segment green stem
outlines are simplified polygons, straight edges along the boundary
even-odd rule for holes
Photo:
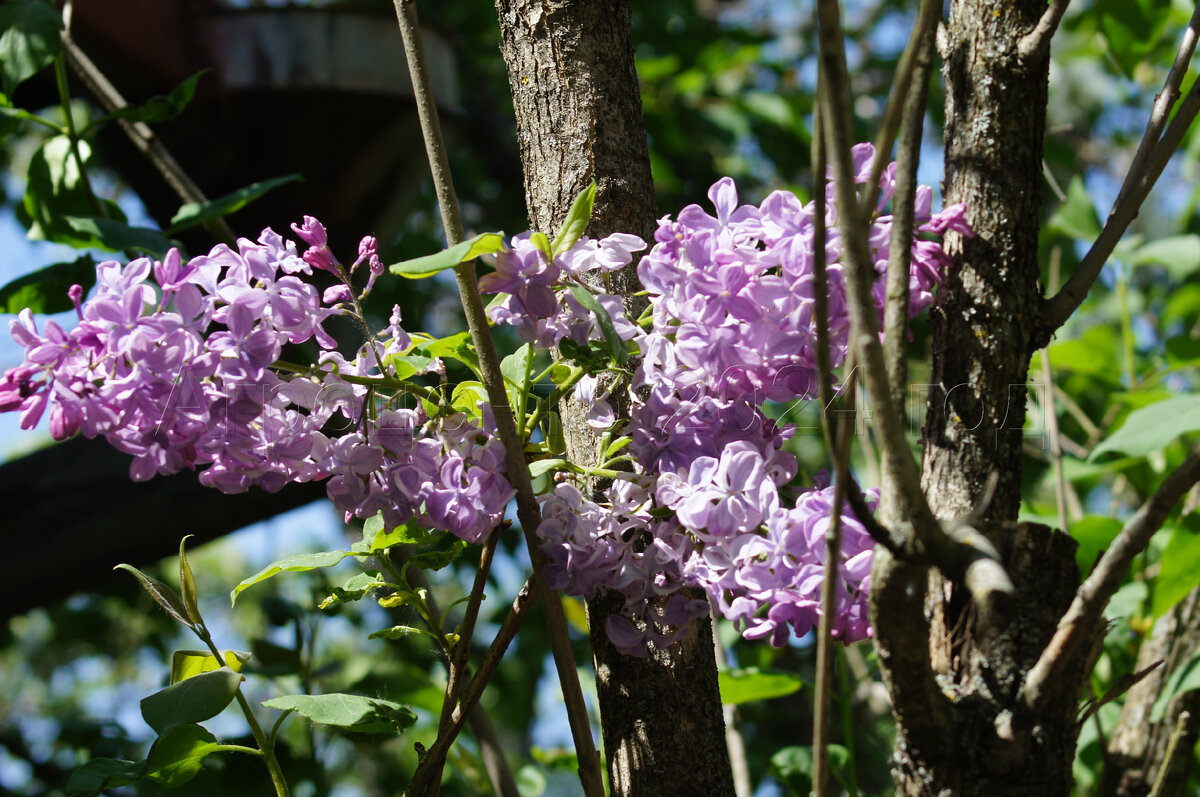
[[[559,402],[577,383],[585,374],[584,368],[573,365],[571,373],[563,384],[555,389],[547,398],[539,402],[538,406],[533,415],[526,424],[525,431],[525,439],[528,439],[552,407],[557,407]]]
[[[93,191],[78,144],[80,139],[75,127],[63,58],[59,56],[54,59],[56,82],[72,156],[76,163],[81,184],[96,214],[104,219],[109,215],[103,205]]]
[[[277,797],[289,797],[289,789],[274,752],[273,744],[268,740],[243,693],[239,684],[235,697],[245,717],[271,779]],[[218,661],[224,661],[222,653],[215,645],[205,626],[197,624],[192,629],[211,651]]]
[[[350,384],[409,393],[436,404],[441,398],[436,390],[412,383],[407,381],[385,376],[369,376],[338,373],[338,378]],[[284,361],[274,361],[271,366],[274,370],[306,376],[321,376],[325,373],[313,366],[300,365]]]
[[[230,744],[223,744],[215,746],[214,751],[219,752],[237,752],[255,756],[261,758],[263,754],[261,750],[246,746]]]

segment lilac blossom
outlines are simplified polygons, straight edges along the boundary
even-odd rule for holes
[[[240,238],[236,250],[223,244],[187,262],[173,249],[158,263],[143,257],[125,265],[110,260],[97,266],[97,292],[85,302],[79,285],[69,290],[80,321],[70,332],[49,320],[41,330],[27,310],[10,324],[14,340],[25,348],[25,363],[8,371],[0,384],[0,411],[18,411],[23,428],[32,428],[48,410],[53,437],[100,436],[131,457],[130,476],[139,481],[188,469],[201,469],[200,482],[230,494],[256,487],[274,492],[289,483],[325,479],[330,499],[349,516],[370,517],[382,511],[393,526],[410,520],[477,542],[500,523],[513,491],[504,475],[504,455],[485,411],[482,427],[461,416],[431,418],[421,409],[368,410],[367,388],[343,378],[380,379],[381,358],[406,351],[413,344],[395,308],[383,341],[369,341],[351,361],[343,358],[321,324],[353,299],[347,275],[329,250],[326,231],[319,221],[306,216],[303,226],[292,228],[310,247],[301,257],[294,243],[266,229],[256,242]],[[285,345],[315,340],[322,353],[310,374],[292,374],[275,368]],[[362,241],[355,266],[368,264],[369,286],[383,271],[372,237]],[[346,278],[321,296],[314,285],[297,277],[316,267]],[[340,414],[343,434],[331,436],[329,424]]]

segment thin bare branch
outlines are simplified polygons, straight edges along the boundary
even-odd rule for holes
[[[1081,304],[1116,245],[1134,218],[1200,109],[1200,87],[1194,84],[1174,118],[1169,116],[1180,95],[1181,85],[1196,47],[1200,25],[1200,5],[1196,6],[1161,92],[1157,97],[1141,141],[1101,233],[1061,291],[1048,301],[1043,312],[1041,338],[1036,345],[1045,345],[1053,334]]]
[[[1186,736],[1191,716],[1189,712],[1184,711],[1179,714],[1177,722],[1173,731],[1163,760],[1160,764],[1153,788],[1150,793],[1149,797],[1163,797],[1168,781],[1168,776],[1176,761],[1184,755],[1191,755],[1190,745],[1181,745],[1180,741]]]
[[[942,6],[941,0],[921,0],[919,11],[905,49],[898,63],[890,94],[875,142],[876,158],[864,192],[862,203],[865,208],[873,208],[878,201],[880,178],[888,160],[887,156],[902,124],[909,125],[915,106],[919,106],[917,136],[918,147],[920,138],[920,126],[923,121],[930,63],[932,58],[933,41]]]
[[[964,584],[987,614],[987,605],[1000,594],[1012,592],[1012,584],[990,547],[976,547],[943,529],[933,515],[921,488],[919,474],[904,435],[904,429],[893,401],[879,336],[875,308],[871,293],[875,273],[866,247],[865,223],[856,194],[850,152],[852,132],[847,71],[839,7],[836,0],[818,0],[822,65],[826,89],[825,118],[828,123],[825,132],[834,174],[839,218],[845,251],[848,302],[852,321],[852,347],[858,352],[866,374],[869,393],[881,440],[883,472],[898,493],[903,513],[909,517],[918,547],[950,578]]]
[[[933,56],[935,27],[932,23],[942,3],[934,1],[922,3],[921,13],[923,17],[931,5],[934,10],[925,26],[922,39],[911,42],[913,70],[911,76],[912,86],[904,103],[897,160],[893,221],[889,250],[884,321],[884,356],[895,409],[904,417],[907,386],[907,350],[910,301],[909,290],[918,166],[926,105],[928,80]],[[877,149],[876,168],[883,164],[883,151]]]
[[[1052,0],[1032,31],[1024,36],[1018,44],[1018,56],[1023,61],[1028,61],[1048,55],[1052,38],[1069,4],[1069,0]]]
[[[814,256],[815,314],[817,326],[818,389],[822,407],[822,425],[827,449],[834,458],[836,473],[834,507],[825,541],[827,548],[821,599],[822,614],[819,620],[816,684],[813,726],[813,785],[815,794],[824,795],[829,774],[828,759],[829,712],[831,703],[833,660],[832,618],[841,542],[841,505],[848,476],[848,444],[850,430],[837,423],[842,414],[830,414],[833,398],[831,353],[829,347],[828,279],[825,247],[827,234],[825,193],[822,182],[826,167],[824,132],[826,126],[825,97],[827,91],[822,72],[818,74],[818,99],[812,148],[814,173],[818,187],[814,192]],[[853,397],[852,388],[846,395]]]
[[[1128,521],[1077,592],[1074,601],[1059,623],[1055,634],[1035,665],[1026,676],[1023,692],[1025,705],[1036,711],[1045,701],[1062,671],[1068,667],[1079,653],[1081,644],[1090,634],[1102,617],[1105,608],[1126,574],[1134,558],[1143,551],[1170,511],[1200,479],[1200,447],[1197,447]]]
[[[208,201],[206,196],[175,159],[149,126],[144,123],[120,119],[118,123],[137,149],[150,160],[169,186],[184,203],[202,203]],[[67,62],[105,109],[111,114],[129,105],[124,98],[74,41],[68,30],[62,33],[63,53]],[[236,247],[237,237],[223,218],[215,218],[204,223],[204,228],[214,239]]]
[[[1158,660],[1141,670],[1131,673],[1125,673],[1099,698],[1091,701],[1086,705],[1078,721],[1081,726],[1095,713],[1103,706],[1119,698],[1157,669],[1164,664],[1164,660]]]
[[[751,797],[754,792],[744,738],[740,728],[741,724],[737,704],[726,703],[721,706],[725,724],[726,740],[733,777],[735,797]],[[728,665],[728,657],[718,635],[715,631],[718,617],[714,609],[710,608],[710,618],[713,624],[714,631],[712,635],[714,646],[714,654],[718,668],[724,670]]]
[[[432,746],[427,750],[404,793],[404,797],[417,797],[424,793],[438,761],[443,760],[449,748],[461,731],[472,708],[478,703],[483,691],[531,607],[540,595],[535,579],[529,578],[518,594],[509,613],[481,662],[479,669],[464,691],[461,702],[451,715],[451,721],[445,732],[440,732]]]
[[[518,792],[515,779],[490,717],[483,706],[477,703],[465,710],[466,721],[480,749],[480,754],[495,794],[499,797],[516,797]],[[426,603],[432,617],[443,617],[443,612],[432,592],[424,571],[418,568],[410,568],[406,573],[406,578],[414,588],[426,590]],[[460,673],[460,687],[471,676],[468,664],[464,659]],[[398,549],[392,549],[393,555],[402,565],[405,558]],[[450,723],[448,719],[445,727],[439,727],[439,734],[445,732]],[[442,657],[443,663],[449,666],[449,659]],[[499,534],[493,534],[491,539],[498,539]],[[464,629],[467,623],[465,618],[463,623]]]
[[[472,588],[456,642],[447,661],[447,683],[439,726],[439,734],[444,733],[449,726],[453,709],[457,702],[465,677],[474,630],[496,547],[500,538],[501,528],[495,528],[490,534],[483,547]],[[437,797],[445,761],[444,757],[435,764],[428,792],[429,797]],[[493,786],[499,794],[503,791],[500,785],[494,782]]]
[[[499,358],[479,291],[473,263],[464,263],[454,269],[460,297],[493,413],[497,436],[504,444],[506,456],[506,476],[516,491],[517,514],[523,530],[533,567],[533,577],[539,593],[544,594],[547,629],[579,762],[579,775],[587,797],[603,797],[603,785],[599,755],[593,739],[560,599],[557,592],[549,590],[544,581],[545,556],[537,542],[536,531],[541,519],[539,504],[533,490],[523,451],[523,444],[508,404]],[[463,228],[437,111],[426,68],[413,0],[393,0],[402,36],[423,136],[448,243],[453,246],[463,240]]]
[[[1041,361],[1043,380],[1046,391],[1042,409],[1046,416],[1046,426],[1049,437],[1050,456],[1055,478],[1056,490],[1056,501],[1060,530],[1068,532],[1067,501],[1067,487],[1062,460],[1063,452],[1054,397],[1054,386],[1053,375],[1048,346],[1041,349]],[[1061,248],[1056,246],[1051,253],[1049,289],[1052,293],[1057,289],[1061,259]]]

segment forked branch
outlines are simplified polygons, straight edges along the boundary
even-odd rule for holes
[[[1200,5],[1198,5],[1185,32],[1173,64],[1156,99],[1147,126],[1113,207],[1099,236],[1060,292],[1046,303],[1036,347],[1045,346],[1053,334],[1079,307],[1124,233],[1137,214],[1170,158],[1177,149],[1200,108],[1200,84],[1194,84],[1173,118],[1169,116],[1180,96],[1181,86],[1196,47],[1200,25]]]
[[[1102,617],[1106,607],[1120,585],[1135,557],[1144,550],[1154,533],[1159,529],[1171,510],[1200,479],[1200,447],[1197,447],[1128,521],[1078,591],[1070,607],[1059,623],[1054,635],[1035,665],[1026,676],[1022,697],[1026,706],[1035,711],[1044,703],[1059,676],[1079,655],[1082,642],[1087,639]]]
[[[984,610],[1000,595],[1013,591],[1012,583],[992,551],[971,544],[979,535],[949,534],[933,515],[921,488],[919,472],[910,452],[892,393],[880,341],[876,313],[871,293],[875,274],[867,248],[866,221],[856,192],[850,150],[852,135],[848,78],[839,6],[836,0],[819,0],[818,7],[826,121],[826,139],[835,180],[839,222],[845,247],[848,302],[852,320],[852,343],[865,370],[873,413],[878,423],[883,452],[882,461],[886,475],[900,495],[902,509],[909,518],[913,532],[904,543],[924,555],[950,578],[964,584]]]

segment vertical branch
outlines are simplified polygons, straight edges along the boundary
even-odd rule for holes
[[[598,753],[593,742],[585,703],[579,682],[559,594],[546,586],[543,573],[545,557],[536,541],[536,530],[541,521],[540,508],[533,490],[519,435],[508,402],[498,355],[478,288],[473,263],[464,263],[454,269],[460,296],[493,412],[497,435],[504,445],[506,454],[506,475],[516,491],[517,512],[533,565],[533,577],[539,593],[543,595],[550,643],[563,693],[579,763],[579,774],[587,797],[604,797]],[[448,243],[453,246],[463,240],[463,229],[435,103],[432,96],[417,25],[415,3],[411,0],[393,0],[402,35],[421,126]]]
[[[1046,414],[1046,422],[1051,461],[1055,478],[1057,509],[1060,529],[1065,533],[1068,529],[1067,499],[1068,489],[1063,466],[1063,454],[1055,401],[1053,375],[1048,347],[1043,347],[1041,351],[1041,365],[1046,395],[1043,405],[1043,410]],[[1061,248],[1055,247],[1051,253],[1049,283],[1050,292],[1057,290],[1061,257]]]
[[[936,24],[927,24],[911,52],[912,70],[910,87],[904,100],[897,160],[892,228],[889,249],[884,320],[885,360],[894,409],[904,416],[907,387],[906,347],[908,335],[909,305],[909,285],[915,210],[915,192],[929,77],[933,54]],[[876,168],[880,167],[886,158],[884,150],[876,149]],[[922,2],[922,15],[934,3]]]
[[[814,235],[813,239],[815,312],[817,327],[818,388],[822,411],[822,425],[827,449],[835,459],[836,477],[833,515],[826,537],[826,557],[821,599],[822,610],[818,633],[816,688],[813,725],[813,791],[818,796],[824,795],[828,779],[828,738],[833,662],[832,618],[841,541],[841,506],[846,476],[848,447],[842,444],[831,412],[833,399],[828,314],[828,280],[825,245],[827,236],[826,223],[825,180],[826,162],[824,140],[825,83],[819,65],[818,82],[818,98],[814,120],[812,152],[814,183]],[[849,438],[848,430],[843,427],[841,437]]]

